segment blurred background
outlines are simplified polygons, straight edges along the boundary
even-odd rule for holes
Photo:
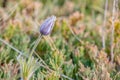
[[[55,15],[57,18],[55,25],[52,32],[50,36],[46,36],[42,39],[37,48],[36,52],[43,60],[53,71],[49,72],[50,71],[40,67],[32,75],[31,79],[24,79],[27,80],[120,80],[120,15],[120,0],[117,2],[115,7],[116,9],[115,13],[116,17],[114,24],[114,61],[112,64],[110,61],[111,57],[110,53],[111,49],[110,47],[111,37],[112,13],[113,7],[113,0],[108,0],[107,12],[105,16],[105,6],[106,0],[0,0],[0,37],[19,50],[28,54],[32,47],[39,34],[40,24],[47,18],[52,15]],[[19,54],[13,50],[9,47],[0,42],[0,80],[16,80],[20,78],[19,69],[20,66],[16,58]],[[104,50],[102,44],[102,37],[105,35],[105,44],[106,46]],[[53,50],[54,48],[61,52],[59,53]],[[106,16],[106,18],[105,25],[103,24]],[[62,73],[65,76],[61,76]],[[104,31],[104,35],[103,34]]]

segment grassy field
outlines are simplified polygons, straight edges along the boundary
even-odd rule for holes
[[[120,0],[0,0],[0,80],[120,80],[120,10],[119,12],[120,6]],[[41,25],[44,21],[44,20],[53,15],[57,17],[51,34],[47,35],[43,35],[38,45],[36,43],[39,38]],[[34,51],[33,46],[37,46]]]

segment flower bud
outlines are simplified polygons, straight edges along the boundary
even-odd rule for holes
[[[56,18],[55,16],[52,16],[48,18],[41,24],[40,28],[40,32],[42,35],[46,35],[50,34],[53,28]]]

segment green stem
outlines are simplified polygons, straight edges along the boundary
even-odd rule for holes
[[[42,34],[40,34],[36,42],[35,43],[35,44],[31,51],[30,56],[30,58],[33,54],[40,41],[42,37]]]

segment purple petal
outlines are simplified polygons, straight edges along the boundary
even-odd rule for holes
[[[56,18],[55,16],[52,16],[48,18],[41,24],[40,31],[41,34],[46,35],[50,34],[51,30],[52,31]]]

